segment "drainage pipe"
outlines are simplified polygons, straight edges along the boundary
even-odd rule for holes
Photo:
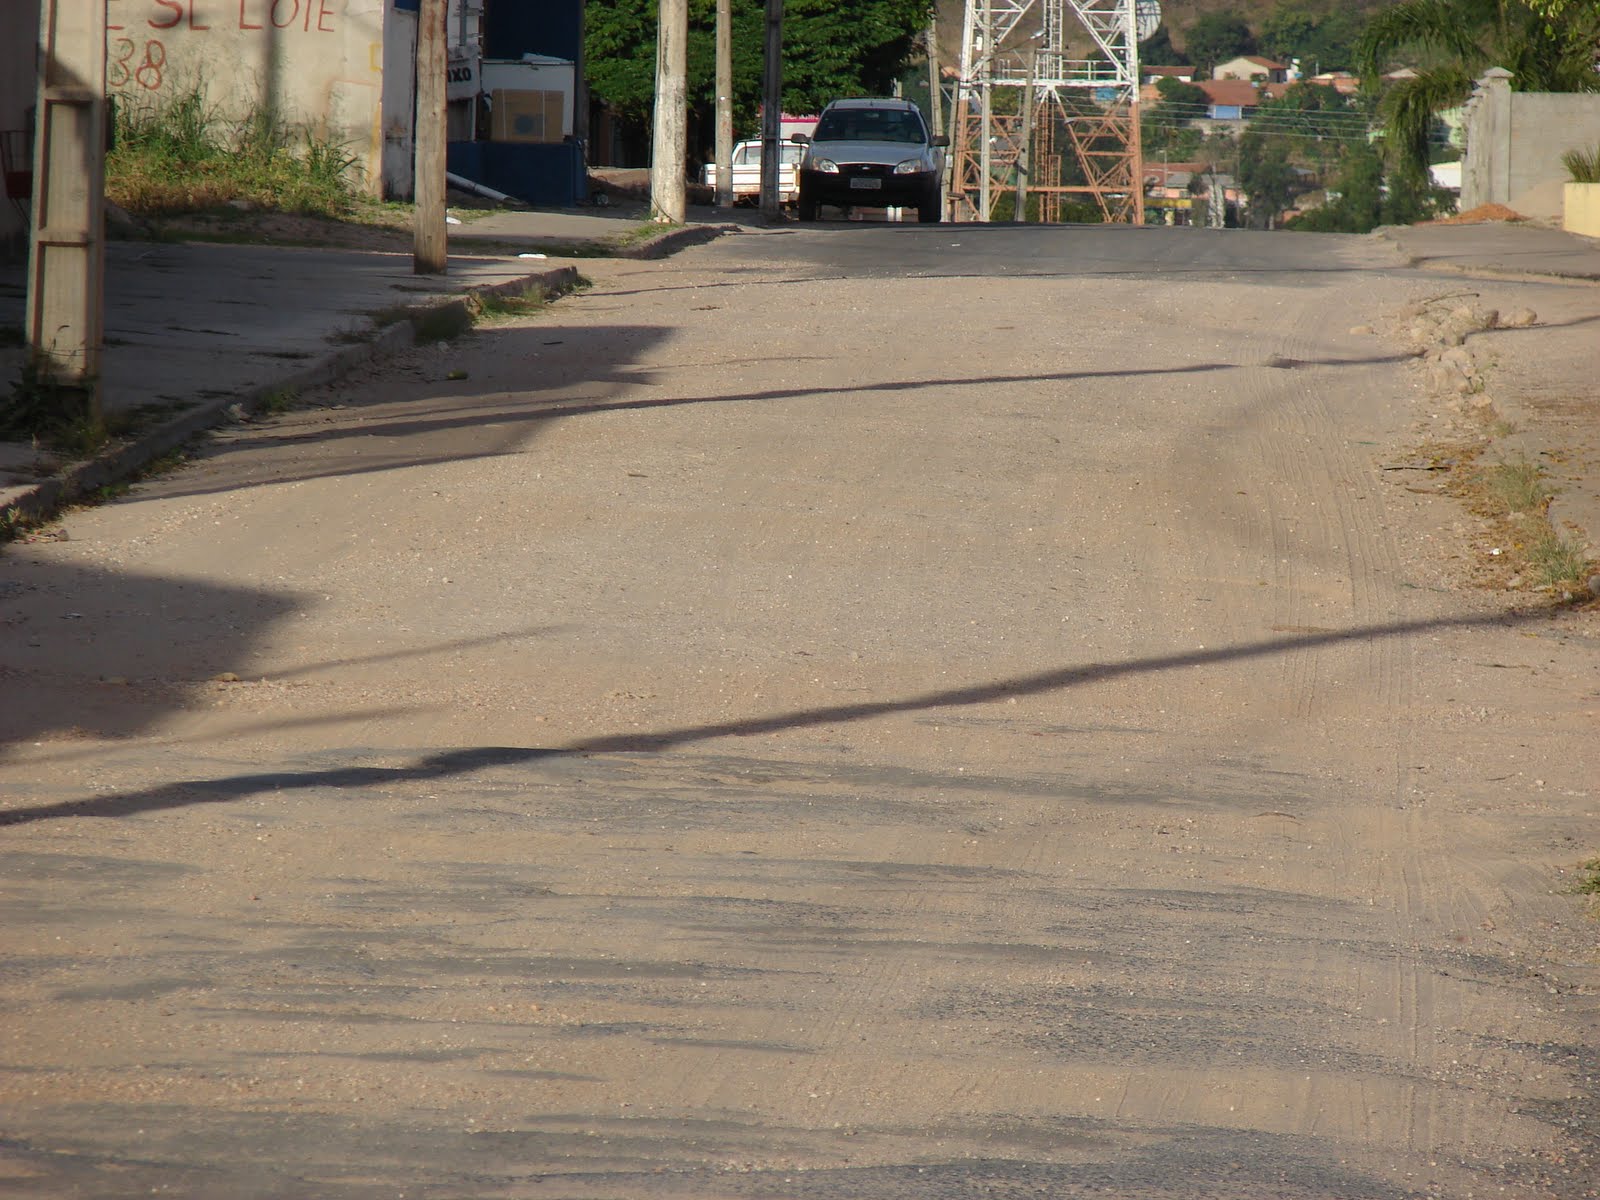
[[[501,203],[509,203],[514,202],[514,198],[502,192],[455,174],[446,172],[446,181],[451,186],[483,197]]]

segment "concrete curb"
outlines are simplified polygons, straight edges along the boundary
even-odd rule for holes
[[[6,529],[39,524],[57,515],[62,508],[100,488],[130,479],[149,463],[179,447],[202,432],[245,414],[263,411],[273,397],[330,383],[379,358],[414,345],[421,322],[458,312],[462,326],[469,326],[476,312],[475,297],[519,295],[537,288],[549,299],[572,290],[581,279],[576,267],[560,267],[497,283],[465,288],[463,292],[410,307],[408,318],[377,332],[370,340],[330,352],[289,375],[232,395],[198,400],[184,412],[88,460],[71,465],[49,478],[0,490],[0,541]]]
[[[618,249],[612,257],[635,259],[659,259],[691,246],[705,243],[727,234],[739,232],[739,227],[735,225],[697,225],[676,228],[633,245]]]

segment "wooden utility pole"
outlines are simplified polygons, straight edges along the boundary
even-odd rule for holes
[[[39,370],[51,381],[81,395],[83,410],[75,415],[97,425],[100,419],[98,379],[103,333],[106,4],[76,0],[41,0],[32,217],[25,333]]]
[[[416,110],[414,196],[414,274],[444,274],[447,270],[446,177],[447,95],[446,0],[420,0],[416,62]]]
[[[651,169],[651,197],[653,217],[660,222],[682,223],[686,215],[686,126],[687,110],[686,49],[688,25],[688,0],[660,0],[659,9],[655,97]]]
[[[762,214],[769,219],[781,217],[781,200],[779,194],[779,181],[781,166],[782,56],[783,0],[766,0],[763,87],[763,113],[760,205]]]
[[[715,163],[717,180],[715,202],[718,208],[730,208],[734,202],[732,186],[732,158],[733,148],[731,0],[717,0],[715,43]]]

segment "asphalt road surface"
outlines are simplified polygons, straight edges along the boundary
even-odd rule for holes
[[[212,437],[187,464],[0,556],[0,850],[6,952],[0,972],[0,1196],[377,1198],[1068,1197],[1574,1197],[1596,1195],[1596,927],[1561,873],[1594,852],[1598,651],[1594,614],[1516,607],[1463,581],[1473,518],[1403,465],[1436,405],[1385,330],[1402,304],[1451,285],[1402,270],[1368,239],[1178,230],[875,226],[843,222],[733,236],[662,262],[586,262],[592,288]]]

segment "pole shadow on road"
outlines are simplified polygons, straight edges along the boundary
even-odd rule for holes
[[[1330,646],[1413,636],[1449,629],[1501,627],[1549,620],[1547,609],[1522,612],[1469,615],[1367,625],[1346,630],[1270,638],[1216,649],[1157,656],[1119,664],[1089,663],[891,699],[824,706],[646,733],[606,735],[551,747],[482,746],[439,751],[404,767],[358,766],[295,772],[257,772],[218,778],[186,780],[84,800],[32,805],[0,812],[0,827],[70,817],[115,817],[236,800],[264,793],[295,789],[380,786],[464,776],[478,770],[569,756],[659,752],[718,738],[766,734],[818,726],[846,724],[892,714],[967,707],[1022,696],[1052,693],[1132,675],[1198,668]]]
[[[1352,368],[1409,361],[1405,353],[1258,363],[1212,362],[1120,369],[905,378],[875,382],[620,398],[622,391],[652,387],[650,359],[673,335],[665,327],[540,325],[533,328],[480,330],[475,344],[501,343],[485,354],[537,368],[515,378],[448,380],[428,378],[397,379],[376,401],[352,403],[344,389],[335,385],[316,394],[310,406],[268,426],[231,427],[200,453],[204,458],[245,451],[276,451],[280,460],[257,478],[216,481],[192,471],[160,480],[141,494],[162,499],[222,493],[258,487],[524,454],[543,423],[582,416],[703,405],[776,403],[837,397],[914,395],[925,389],[1040,384],[1193,375],[1251,369]],[[339,427],[318,423],[319,410],[334,405],[343,413]],[[708,373],[731,363],[704,363]]]

